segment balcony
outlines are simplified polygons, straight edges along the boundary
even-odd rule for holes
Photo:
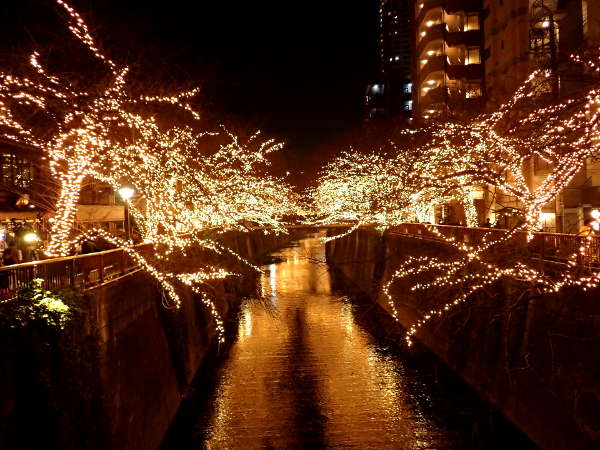
[[[434,8],[443,7],[446,0],[425,0],[419,1],[417,0],[416,5],[417,3],[416,10],[416,24],[420,24],[423,20],[428,11]],[[419,3],[424,5],[420,10],[418,6]]]
[[[422,95],[419,104],[422,109],[426,108],[431,105],[439,103],[446,103],[447,101],[446,88],[441,85],[428,91],[426,94]]]
[[[446,37],[446,43],[450,46],[459,46],[461,45],[473,47],[474,46],[480,46],[482,42],[483,36],[481,30],[471,30],[467,31],[453,31],[447,32]]]
[[[450,79],[470,79],[474,80],[478,79],[482,79],[484,72],[482,64],[472,64],[468,65],[448,65],[446,73]]]
[[[419,83],[425,80],[427,76],[433,73],[438,71],[445,72],[446,68],[446,64],[443,56],[433,56],[435,57],[428,58],[428,62],[421,68],[419,69],[418,74]]]
[[[427,34],[423,37],[418,36],[420,37],[417,46],[417,55],[420,55],[428,43],[429,43],[435,40],[445,40],[446,36],[446,25],[442,23],[443,24],[438,24],[428,28],[425,30]]]
[[[451,47],[461,46],[472,47],[478,47],[481,45],[483,37],[481,30],[459,31],[448,31],[448,28],[446,24],[438,24],[426,29],[427,34],[418,41],[417,48],[417,55],[421,55],[428,44],[436,40],[441,40],[446,42]]]

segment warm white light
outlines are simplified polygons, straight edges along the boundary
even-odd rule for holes
[[[132,198],[135,192],[133,188],[126,186],[122,186],[124,187],[119,188],[118,192],[122,199],[125,200]]]
[[[26,234],[23,236],[23,241],[26,243],[33,243],[38,241],[39,239],[38,235],[35,233],[31,232]]]
[[[595,220],[600,219],[600,211],[596,209],[595,209],[591,211],[591,215]]]

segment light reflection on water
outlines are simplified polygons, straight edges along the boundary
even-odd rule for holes
[[[263,291],[272,304],[275,314],[259,302],[249,302],[244,306],[239,326],[239,336],[231,350],[217,389],[214,414],[208,425],[206,447],[211,448],[256,448],[272,446],[278,448],[317,445],[332,447],[379,448],[436,448],[443,436],[423,415],[402,387],[402,369],[397,361],[376,351],[371,338],[355,323],[351,305],[332,295],[330,275],[326,266],[314,262],[324,259],[324,247],[318,239],[306,239],[297,247],[286,249],[278,254],[285,262],[269,265],[261,280]]]
[[[450,387],[439,381],[437,360],[425,351],[423,357],[381,345],[380,326],[367,320],[378,314],[369,301],[366,311],[332,291],[332,279],[324,260],[324,244],[317,238],[301,240],[297,246],[285,249],[275,255],[283,261],[265,266],[259,288],[261,298],[248,301],[242,306],[237,335],[225,359],[213,370],[208,370],[197,382],[197,398],[190,399],[163,444],[162,450],[209,449],[285,449],[308,448],[404,449],[479,448],[534,448],[508,424],[491,433],[485,428],[497,428],[489,408],[450,374]]]

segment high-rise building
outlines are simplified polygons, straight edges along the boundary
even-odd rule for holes
[[[555,69],[557,73],[555,88],[555,95],[569,94],[571,80],[566,77],[560,77],[560,67],[569,60],[570,55],[600,39],[600,2],[596,0],[483,0],[486,12],[485,26],[486,82],[488,99],[491,103],[490,107],[505,102],[534,69],[541,68]]]
[[[379,0],[379,37],[380,59],[380,80],[367,87],[366,100],[369,116],[380,115],[392,116],[401,115],[410,116],[412,111],[411,49],[411,32],[412,28],[411,19],[411,0]]]
[[[450,118],[455,112],[471,111],[482,106],[482,100],[485,90],[483,65],[482,5],[482,0],[415,0],[414,5],[414,29],[415,39],[413,73],[413,100],[415,117],[426,120]]]

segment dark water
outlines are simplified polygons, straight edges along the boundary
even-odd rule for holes
[[[527,449],[535,447],[450,372],[430,353],[424,350],[403,348],[401,331],[370,302],[358,299],[350,300],[334,290],[335,281],[324,262],[324,246],[318,239],[310,238],[276,254],[280,261],[266,266],[260,283],[261,297],[245,302],[236,331],[229,339],[231,346],[218,357],[208,361],[163,443],[162,450],[207,449],[287,449],[310,448],[401,449]]]

